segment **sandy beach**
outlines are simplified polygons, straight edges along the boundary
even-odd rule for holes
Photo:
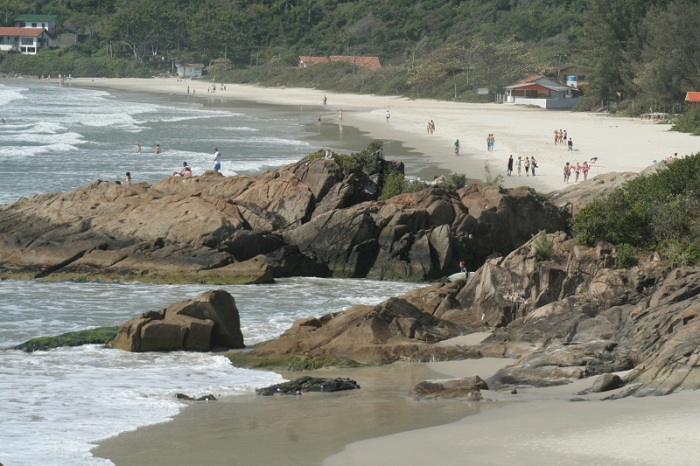
[[[320,113],[323,121],[357,128],[374,139],[399,141],[428,160],[428,164],[450,172],[463,173],[472,179],[486,180],[485,165],[489,167],[492,177],[504,175],[503,187],[529,186],[543,193],[565,187],[561,170],[567,161],[573,164],[597,158],[588,177],[608,172],[639,171],[676,153],[680,156],[700,152],[700,139],[686,134],[670,131],[671,125],[633,118],[623,118],[599,114],[549,110],[500,104],[474,104],[387,96],[338,94],[311,89],[289,88],[266,88],[248,85],[226,84],[226,90],[207,93],[209,82],[166,78],[142,79],[74,78],[69,85],[185,96],[198,99],[228,99],[300,107],[300,120],[312,124]],[[537,158],[538,166],[536,176],[505,176],[508,155]],[[569,151],[566,146],[554,144],[554,129],[565,129],[573,141],[573,150]],[[489,133],[495,135],[495,146],[492,152],[487,151],[486,139]],[[427,122],[432,119],[437,129],[432,135],[427,133]],[[453,143],[458,138],[460,142],[460,156],[454,156]],[[429,181],[429,173],[421,173],[422,179]],[[322,105],[325,96],[328,104]],[[388,110],[391,118],[385,118]]]
[[[407,395],[411,387],[422,380],[478,375],[485,379],[511,361],[487,359],[442,363],[420,364],[397,363],[386,367],[319,371],[313,375],[354,378],[363,388],[356,392],[265,398],[250,394],[209,403],[192,403],[171,422],[141,428],[101,442],[93,453],[118,465],[187,464],[382,465],[392,464],[489,465],[694,464],[700,456],[700,430],[697,426],[700,392],[684,393],[664,397],[598,401],[611,393],[581,396],[575,394],[593,384],[593,378],[553,389],[519,389],[517,394],[484,391],[485,401],[413,400]],[[492,104],[470,104],[380,96],[329,93],[311,89],[266,88],[227,84],[225,91],[217,90],[215,98],[294,106],[304,109],[299,116],[311,125],[321,113],[323,121],[355,127],[374,139],[398,141],[426,158],[426,165],[485,181],[485,163],[493,176],[504,175],[504,187],[527,185],[544,192],[563,188],[562,165],[597,158],[589,177],[607,172],[638,171],[677,152],[679,156],[700,151],[700,139],[670,131],[670,126],[635,119]],[[182,96],[190,86],[191,98],[208,100],[208,82],[167,79],[108,79],[74,78],[69,85]],[[507,158],[535,156],[539,166],[536,176],[505,177]],[[574,141],[574,151],[553,143],[554,129],[565,129]],[[495,134],[495,151],[486,151],[486,136]],[[455,138],[461,141],[461,155],[455,157],[452,147]],[[436,132],[429,135],[425,127],[431,118],[436,123]],[[290,380],[303,374],[282,374]],[[420,174],[427,181],[429,173]]]

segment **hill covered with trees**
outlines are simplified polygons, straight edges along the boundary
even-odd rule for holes
[[[19,14],[55,14],[59,33],[75,33],[85,40],[67,49],[45,51],[35,58],[3,54],[0,70],[102,76],[145,76],[172,72],[177,61],[200,62],[230,81],[305,85],[350,91],[386,93],[475,101],[480,86],[497,93],[515,80],[563,65],[573,66],[586,97],[585,108],[611,104],[636,114],[648,111],[682,112],[686,91],[700,89],[700,39],[694,29],[700,22],[700,3],[696,0],[428,0],[417,1],[385,0],[49,0],[43,1],[1,0],[0,10],[6,26]],[[303,71],[296,68],[299,55],[377,55],[385,67],[380,71],[370,72],[339,63],[313,67]]]

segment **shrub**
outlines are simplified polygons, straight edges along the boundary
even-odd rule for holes
[[[627,247],[643,250],[661,250],[674,264],[695,264],[700,258],[700,245],[696,239],[700,230],[700,153],[671,162],[663,169],[651,175],[638,177],[628,182],[604,199],[596,200],[580,211],[573,219],[572,227],[578,243],[590,245],[602,240]]]
[[[553,243],[547,238],[547,234],[545,230],[540,230],[533,240],[533,246],[535,251],[535,255],[536,259],[540,261],[544,261],[548,260],[552,258],[554,252]]]
[[[624,269],[629,268],[638,264],[639,258],[637,249],[630,245],[625,243],[622,243],[616,246],[616,259],[614,267],[616,269]]]

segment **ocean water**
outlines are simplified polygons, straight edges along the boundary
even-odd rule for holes
[[[232,396],[282,381],[276,373],[233,368],[223,356],[209,353],[162,353],[134,354],[93,345],[29,353],[9,349],[31,338],[96,327],[117,325],[145,311],[164,308],[172,302],[192,298],[212,288],[199,285],[151,285],[132,283],[54,283],[0,280],[0,460],[3,465],[97,465],[111,462],[91,456],[90,450],[97,441],[140,426],[168,420],[184,407],[174,394]],[[130,170],[134,181],[156,182],[187,161],[197,175],[212,166],[213,147],[219,147],[223,155],[222,173],[259,173],[297,160],[320,147],[339,147],[345,143],[304,121],[295,109],[266,107],[240,103],[205,102],[201,100],[77,88],[29,80],[0,80],[0,175],[0,204],[12,203],[22,197],[77,188],[97,180],[120,180]],[[339,311],[354,304],[372,304],[417,287],[413,284],[353,280],[294,278],[270,285],[222,286],[236,298],[246,345],[276,337],[299,318]],[[155,143],[163,147],[161,156],[154,153]],[[137,142],[143,147],[141,155],[133,152]]]

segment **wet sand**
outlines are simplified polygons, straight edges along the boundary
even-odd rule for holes
[[[456,400],[414,400],[409,395],[410,389],[420,381],[446,377],[444,368],[462,374],[487,376],[511,361],[500,359],[482,359],[473,361],[435,364],[398,363],[383,367],[319,370],[310,374],[322,377],[346,377],[358,381],[361,390],[332,393],[309,393],[298,396],[261,397],[251,393],[212,402],[192,403],[170,422],[141,428],[104,441],[92,452],[96,456],[108,458],[118,465],[253,464],[318,465],[328,456],[341,451],[345,445],[352,442],[456,421],[499,403]],[[284,377],[290,380],[305,375],[301,373],[283,373]]]

